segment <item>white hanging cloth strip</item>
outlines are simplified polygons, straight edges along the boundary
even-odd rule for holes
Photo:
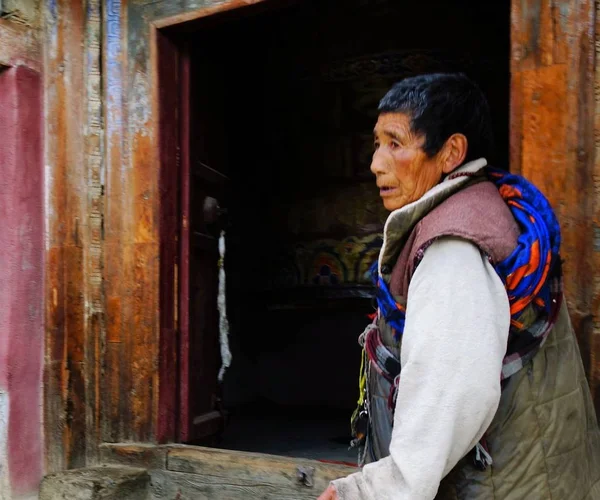
[[[225,231],[221,231],[219,239],[219,252],[220,256],[219,263],[219,277],[218,298],[217,302],[219,314],[220,348],[222,362],[218,377],[220,383],[222,382],[225,372],[231,363],[232,357],[229,346],[229,324],[226,309],[226,292],[225,257]]]

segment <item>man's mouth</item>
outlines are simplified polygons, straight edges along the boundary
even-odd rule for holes
[[[387,196],[393,193],[397,188],[388,186],[383,186],[381,187],[380,188],[380,196]]]

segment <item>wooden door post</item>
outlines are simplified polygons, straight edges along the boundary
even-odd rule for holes
[[[595,70],[596,66],[596,15],[594,2],[590,0],[513,0],[511,16],[511,85],[510,166],[512,171],[521,173],[536,184],[549,198],[558,215],[562,229],[566,295],[597,409],[600,410],[600,243],[599,209],[600,203],[600,168],[595,150],[594,136],[600,123],[596,124]]]

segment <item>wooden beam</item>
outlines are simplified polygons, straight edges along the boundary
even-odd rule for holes
[[[170,449],[167,455],[167,470],[174,472],[191,473],[208,477],[221,479],[220,483],[227,484],[236,481],[273,486],[275,494],[278,490],[299,494],[313,493],[313,497],[325,490],[331,481],[358,471],[357,468],[341,465],[324,463],[319,461],[248,452],[223,450],[199,447],[184,447]],[[298,467],[314,470],[310,487],[300,482],[298,476]]]
[[[85,105],[84,130],[85,183],[87,192],[84,201],[86,213],[83,235],[84,279],[83,286],[85,302],[85,367],[86,401],[85,410],[86,432],[86,465],[90,466],[98,462],[98,446],[100,442],[100,385],[102,366],[102,354],[101,350],[105,337],[106,322],[103,277],[104,229],[104,179],[102,93],[102,72],[101,68],[102,54],[102,0],[86,0],[84,56],[84,101]]]
[[[46,325],[45,420],[48,472],[85,465],[85,389],[83,377],[83,267],[81,232],[84,215],[83,197],[84,191],[82,122],[81,110],[83,79],[83,29],[81,4],[73,3],[71,7],[60,1],[46,12],[45,39],[52,41],[45,46],[47,63],[44,70],[46,102],[45,138],[46,146],[45,210],[46,214]]]
[[[314,500],[319,493],[313,488],[298,489],[278,486],[246,479],[215,477],[208,475],[155,470],[151,472],[152,482],[159,494],[154,497],[155,500],[187,499],[202,500],[220,499],[235,500]]]
[[[155,20],[153,23],[155,27],[159,29],[182,24],[200,19],[208,16],[233,10],[264,2],[269,0],[226,0],[226,1],[213,5],[209,5],[199,9]]]
[[[157,446],[153,445],[105,444],[100,447],[104,464],[147,468],[162,494],[159,498],[178,498],[177,493],[185,498],[240,498],[251,499],[255,498],[285,500],[314,498],[326,488],[331,480],[343,477],[359,470],[355,467],[327,463],[313,460],[247,452],[213,449],[203,447],[176,445]],[[311,472],[309,484],[304,483],[298,475],[298,467]]]
[[[130,239],[123,221],[129,213],[124,205],[127,197],[128,180],[125,149],[127,116],[125,106],[125,91],[123,82],[125,69],[126,40],[125,25],[127,6],[118,0],[110,0],[105,3],[104,15],[103,40],[104,64],[103,71],[105,83],[104,95],[105,151],[106,179],[105,222],[104,239],[105,243],[104,264],[105,271],[104,282],[106,301],[106,346],[104,354],[104,364],[110,369],[101,382],[101,404],[103,409],[101,425],[102,441],[109,442],[124,440],[124,428],[130,426],[127,409],[131,390],[129,378],[125,378],[130,371],[131,360],[125,354],[129,337],[127,332],[132,314],[128,300],[131,295],[130,287],[133,281],[133,272],[128,268],[132,261],[126,255]]]
[[[45,5],[44,51],[45,55],[44,87],[46,98],[45,141],[45,167],[46,261],[45,292],[46,314],[45,423],[47,470],[52,471],[88,465],[96,461],[98,438],[98,382],[101,363],[100,350],[103,328],[102,255],[103,167],[101,148],[102,131],[100,69],[100,0],[86,0],[86,2],[51,2]]]
[[[110,442],[127,440],[146,442],[155,440],[158,405],[158,282],[159,228],[158,155],[158,142],[155,138],[155,118],[152,108],[148,76],[149,54],[148,23],[136,16],[134,25],[143,31],[139,48],[142,56],[132,57],[128,50],[128,17],[133,8],[119,0],[108,0],[105,5],[105,61],[106,187],[104,280],[107,305],[106,348],[105,364],[111,367],[111,374],[102,380],[103,409],[102,430],[104,441]]]

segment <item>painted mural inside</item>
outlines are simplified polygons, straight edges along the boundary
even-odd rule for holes
[[[282,251],[274,260],[268,288],[274,289],[308,285],[315,286],[333,286],[347,284],[371,284],[369,269],[371,265],[377,258],[382,241],[381,235],[378,233],[362,237],[351,236],[341,240],[329,239],[320,239],[304,242],[299,242]]]

